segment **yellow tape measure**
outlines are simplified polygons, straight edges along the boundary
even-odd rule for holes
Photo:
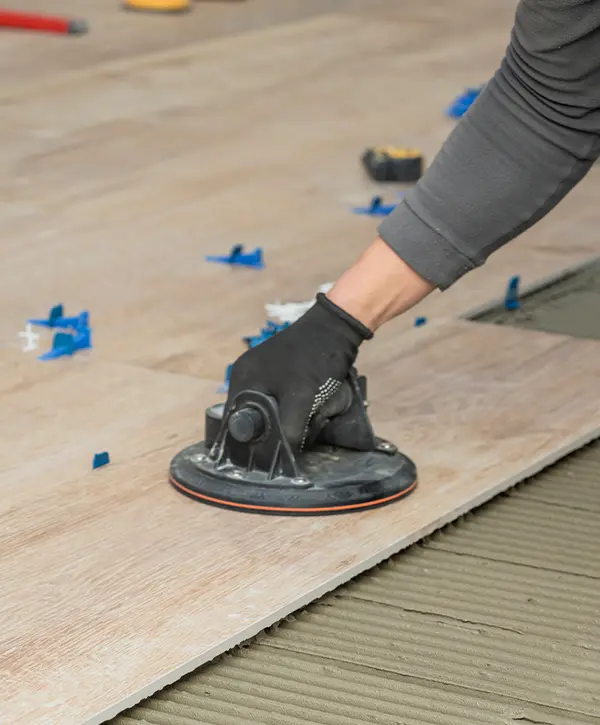
[[[414,183],[420,178],[423,172],[423,160],[422,153],[414,147],[377,146],[368,149],[363,153],[362,163],[370,177],[374,180],[380,182]]]
[[[421,157],[421,153],[418,149],[412,148],[408,148],[386,146],[382,147],[374,147],[373,150],[376,155],[396,159],[412,159]]]

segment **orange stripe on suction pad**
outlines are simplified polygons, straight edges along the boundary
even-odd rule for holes
[[[234,508],[258,511],[304,513],[324,513],[336,511],[354,510],[371,507],[383,504],[400,498],[414,490],[417,485],[418,479],[416,479],[410,487],[398,493],[388,497],[374,501],[359,504],[320,508],[298,508],[272,507],[237,503],[218,499],[198,493],[189,489],[175,480],[171,475],[169,478],[171,484],[193,497],[231,508]]]

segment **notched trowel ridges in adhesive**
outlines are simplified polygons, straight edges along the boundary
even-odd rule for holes
[[[600,261],[595,261],[532,293],[522,296],[520,310],[508,311],[501,306],[474,317],[477,322],[492,323],[557,334],[569,335],[574,337],[600,340],[600,269]]]
[[[506,507],[502,514],[496,509],[483,512],[481,516],[470,515],[469,520],[470,525],[460,537],[450,537],[446,530],[433,535],[428,545],[435,548],[467,555],[477,552],[477,557],[526,566],[596,578],[600,587],[600,530],[597,513],[547,505],[542,502],[521,499],[517,507]]]
[[[480,692],[474,698],[467,692],[407,678],[400,678],[384,671],[357,667],[328,658],[311,657],[256,644],[249,648],[225,657],[166,691],[159,705],[156,698],[115,721],[115,725],[139,725],[148,722],[158,725],[189,725],[193,722],[220,725],[246,725],[250,723],[261,725],[399,725],[423,725],[427,724],[456,725],[472,722],[488,725],[506,725],[525,713],[521,703],[504,701]],[[583,725],[590,720],[576,715],[568,718],[550,709],[528,706],[529,710],[547,725]]]
[[[428,614],[389,610],[384,613],[380,604],[350,599],[331,607],[320,604],[295,623],[280,629],[271,645],[322,657],[335,653],[336,660],[368,668],[381,668],[400,676],[413,677],[471,690],[564,709],[567,705],[580,712],[594,714],[594,699],[600,709],[597,684],[600,680],[600,650],[589,650],[582,646],[564,641],[553,641],[551,647],[545,647],[543,638],[532,636],[524,637],[509,629],[510,621],[504,629],[433,617]],[[565,678],[571,683],[568,698],[561,689]]]
[[[407,553],[401,566],[394,560],[359,579],[341,595],[366,600],[397,608],[403,612],[418,612],[432,616],[441,621],[448,620],[475,626],[484,626],[513,632],[521,636],[549,637],[558,640],[570,641],[584,635],[588,643],[600,649],[600,626],[590,632],[590,623],[600,619],[600,605],[598,599],[598,583],[595,579],[541,569],[527,568],[525,577],[523,567],[502,562],[481,560],[474,556],[459,554],[449,551],[435,550],[435,557],[430,552],[416,547]]]
[[[584,451],[584,455],[576,453],[561,461],[546,472],[543,487],[529,486],[518,487],[518,493],[521,498],[539,502],[569,510],[580,510],[584,512],[600,514],[600,498],[597,493],[600,485],[600,465],[593,457]]]
[[[424,541],[366,573],[259,636],[253,642],[204,667],[113,721],[111,725],[248,725],[422,725],[462,725],[466,722],[502,725],[528,721],[556,725],[590,725],[600,718],[600,607],[599,590],[600,536],[590,525],[590,511],[600,510],[600,441],[596,441]],[[584,512],[555,505],[559,490],[569,488],[571,502],[586,502]],[[509,544],[492,533],[503,527]],[[582,538],[589,537],[582,557]]]

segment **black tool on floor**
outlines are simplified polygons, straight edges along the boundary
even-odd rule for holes
[[[423,155],[417,149],[396,147],[374,147],[366,150],[362,156],[362,162],[365,169],[371,178],[378,182],[412,183],[417,181],[423,175]]]
[[[205,419],[205,440],[184,449],[173,458],[170,468],[170,482],[176,489],[190,497],[207,504],[248,512],[279,515],[323,515],[361,511],[391,503],[410,493],[417,485],[416,465],[390,443],[376,437],[366,412],[366,379],[353,370],[348,379],[312,420],[301,452],[295,455],[286,438],[280,422],[277,404],[273,398],[255,391],[241,391],[227,410],[224,403],[207,408]]]

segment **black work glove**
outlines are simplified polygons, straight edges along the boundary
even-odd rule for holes
[[[328,299],[324,294],[319,293],[313,306],[293,324],[257,346],[243,353],[232,366],[227,403],[228,408],[238,393],[245,390],[256,391],[273,396],[278,404],[281,424],[285,435],[293,451],[301,450],[311,421],[322,405],[335,394],[346,380],[356,358],[360,344],[374,336],[371,331]]]

